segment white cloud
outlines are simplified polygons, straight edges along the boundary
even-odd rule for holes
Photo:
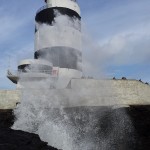
[[[141,24],[143,25],[145,22],[145,24],[150,23],[149,18],[150,8],[149,10],[150,2],[149,0],[140,1],[142,0],[130,1],[131,0],[122,1],[117,1],[119,0],[113,1],[105,2],[101,4],[102,1],[100,0],[99,2],[95,2],[95,4],[93,7],[92,4],[94,4],[94,2],[88,2],[91,3],[90,7],[88,8],[91,11],[83,12],[84,14],[85,12],[83,20],[87,22],[88,28],[94,37],[101,39],[108,38],[109,36],[113,36],[117,34],[118,32],[122,32],[131,29],[131,30],[135,28],[140,28]]]
[[[111,66],[132,65],[146,64],[150,63],[150,42],[149,44],[150,38],[150,25],[148,24],[147,24],[142,26],[142,28],[137,28],[130,30],[124,31],[120,33],[118,33],[104,40],[99,40],[99,42],[93,41],[90,37],[86,35],[84,39],[84,51],[83,51],[85,67],[88,69],[87,73],[91,74],[91,72],[95,72],[93,74],[96,76],[97,71],[98,73],[102,71],[103,67],[107,64],[107,66]],[[91,70],[93,69],[94,71]]]

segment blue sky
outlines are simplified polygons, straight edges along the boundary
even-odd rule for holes
[[[115,76],[118,78],[125,76],[131,79],[141,79],[146,82],[150,82],[150,11],[150,0],[82,0],[78,0],[81,9],[83,24],[82,30],[83,32],[83,57],[84,75],[90,75],[96,77],[103,75],[108,78]],[[7,1],[5,0],[1,0],[0,11],[0,25],[1,23],[0,34],[0,89],[11,89],[15,88],[14,84],[9,81],[6,77],[6,72],[9,66],[12,70],[16,70],[18,62],[22,59],[27,58],[32,58],[34,51],[34,19],[36,10],[45,4],[42,0],[11,0]]]

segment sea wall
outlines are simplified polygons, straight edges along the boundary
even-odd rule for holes
[[[132,105],[146,105],[150,104],[150,85],[148,85],[139,81],[135,80],[96,80],[92,79],[76,80],[76,79],[71,81],[71,88],[75,90],[79,90],[80,93],[86,93],[87,97],[86,95],[87,99],[91,95],[93,100],[96,102],[96,100],[98,105],[102,104],[106,105],[113,104]]]
[[[16,107],[16,103],[20,101],[20,91],[16,90],[0,90],[0,109],[12,109]]]
[[[62,105],[67,107],[84,106],[99,106],[120,105],[126,106],[131,105],[150,105],[150,86],[146,84],[136,80],[106,80],[84,79],[72,79],[66,89],[52,89],[48,90],[44,89],[33,89],[31,93],[31,89],[26,90],[22,90],[22,93],[18,90],[1,90],[0,93],[0,109],[12,109],[16,107],[16,103],[20,101],[21,95],[21,94],[31,94],[35,96],[37,96],[37,98],[42,98],[43,95],[48,95],[50,101],[51,101],[52,105],[57,107],[58,105]]]

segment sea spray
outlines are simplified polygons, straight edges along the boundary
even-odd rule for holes
[[[42,140],[48,142],[48,144],[55,147],[59,149],[68,150],[111,150],[121,149],[125,150],[128,149],[129,143],[130,138],[126,138],[131,132],[133,130],[131,122],[124,109],[119,110],[115,109],[114,110],[112,106],[116,103],[115,99],[107,99],[107,95],[109,95],[113,89],[112,85],[105,84],[101,84],[101,87],[97,88],[91,87],[91,89],[87,86],[90,84],[86,84],[84,89],[79,84],[77,89],[72,89],[68,86],[65,86],[65,89],[57,89],[55,85],[56,85],[52,78],[43,79],[42,81],[30,79],[30,75],[25,82],[21,75],[19,82],[21,86],[21,102],[14,111],[15,117],[16,115],[16,120],[12,128],[17,130],[21,130],[38,134]],[[47,24],[42,25],[37,27],[41,30],[44,37],[39,41],[39,48],[43,48],[43,43],[44,42],[44,45],[51,44],[46,46],[49,46],[58,44],[61,45],[61,38],[63,38],[63,34],[59,34],[60,26],[62,29],[61,23],[65,23],[69,18],[65,16],[59,16],[55,18],[54,26],[55,32],[54,33],[49,29]],[[67,33],[64,28],[65,37],[68,37],[69,41],[64,44],[69,44],[74,47],[77,44],[70,37]],[[48,32],[47,31],[55,35],[52,35],[59,41],[49,41],[49,38],[45,36],[44,32]],[[102,98],[101,101],[96,101],[94,93],[101,93]],[[84,80],[94,82],[96,87],[96,81],[92,81],[88,79],[82,79]],[[80,43],[78,43],[78,47],[80,47]],[[69,82],[72,78],[68,78]],[[28,74],[33,73],[29,71]],[[45,37],[46,40],[42,41]],[[86,96],[86,101],[84,99]]]
[[[62,46],[67,48],[67,47],[79,50],[80,51],[82,50],[81,37],[81,24],[79,19],[75,17],[69,17],[66,15],[61,15],[59,12],[55,11],[55,18],[51,25],[44,23],[42,24],[36,23],[36,29],[38,32],[38,36],[35,38],[38,38],[34,41],[38,42],[35,45],[35,49],[38,50],[45,48],[57,47]],[[45,59],[48,57],[49,59],[49,56],[47,56],[45,55],[46,58]]]
[[[128,148],[132,139],[127,136],[133,131],[132,124],[130,119],[123,108],[116,107],[112,107],[116,101],[112,98],[108,100],[108,94],[109,96],[108,86],[111,91],[111,85],[105,83],[105,80],[101,82],[101,86],[98,87],[95,80],[91,79],[78,79],[76,81],[80,80],[80,86],[77,84],[75,89],[72,89],[71,85],[63,89],[55,89],[55,82],[51,82],[52,78],[44,79],[40,81],[31,80],[29,75],[28,81],[24,82],[24,80],[20,76],[20,84],[22,85],[21,92],[21,102],[14,111],[15,117],[16,115],[16,120],[12,128],[16,130],[21,130],[29,132],[38,134],[42,140],[48,142],[48,144],[55,147],[59,149],[68,150],[98,150],[102,149],[105,150],[114,149],[118,149],[122,145],[124,150],[128,149]],[[93,93],[96,91],[101,93],[101,100],[99,100],[99,103]],[[93,83],[98,89],[95,89],[92,85],[88,86],[90,82]],[[85,99],[86,95],[90,95],[90,99]],[[33,72],[27,72],[30,74]],[[85,85],[82,83],[86,83]]]
[[[55,97],[48,93],[48,89],[45,93],[43,90],[35,90],[31,89],[29,90],[23,91],[22,100],[21,104],[16,108],[14,112],[17,119],[13,126],[13,129],[21,130],[38,134],[42,140],[48,142],[52,146],[65,150],[90,150],[94,149],[97,150],[104,149],[102,150],[116,149],[122,145],[124,150],[129,147],[129,141],[131,142],[132,138],[127,136],[133,131],[132,124],[124,109],[122,108],[118,109],[114,109],[111,107],[104,107],[100,106],[94,107],[64,107],[63,105],[64,103],[60,104],[58,100],[58,96]],[[61,100],[63,101],[63,97]]]

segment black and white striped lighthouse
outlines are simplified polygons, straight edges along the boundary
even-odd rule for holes
[[[44,59],[52,63],[54,68],[58,68],[59,76],[59,77],[80,78],[82,74],[82,68],[81,66],[82,62],[81,41],[81,24],[80,9],[76,1],[77,0],[45,0],[46,5],[39,9],[36,15],[35,20],[36,24],[35,31],[35,53],[34,55],[35,59]]]
[[[40,8],[37,12],[35,18],[35,48],[34,59],[26,59],[21,61],[18,66],[17,74],[14,74],[9,71],[7,76],[10,80],[18,85],[20,81],[25,83],[30,82],[34,80],[37,81],[49,78],[54,79],[57,83],[56,87],[60,88],[64,88],[68,85],[69,81],[73,78],[81,78],[82,74],[82,59],[81,36],[81,24],[80,9],[76,1],[77,0],[44,0],[46,5]]]

